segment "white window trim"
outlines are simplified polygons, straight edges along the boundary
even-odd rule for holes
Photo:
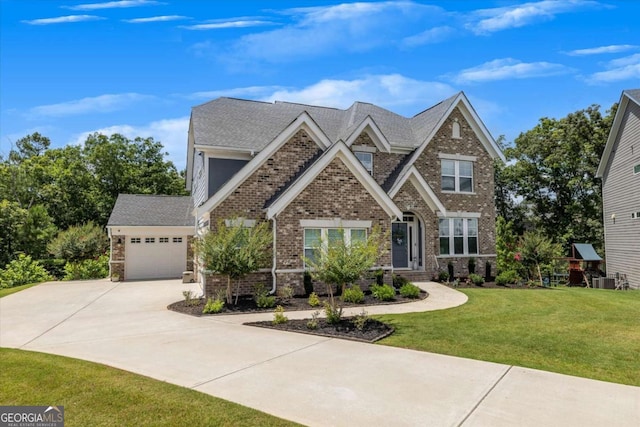
[[[318,227],[304,227],[302,231],[303,249],[302,253],[304,257],[306,249],[322,249],[326,250],[329,241],[328,236],[329,230],[337,230],[341,229],[343,232],[343,238],[346,245],[349,246],[351,245],[351,230],[364,230],[365,234],[365,239],[368,238],[369,233],[367,228],[363,227],[355,227],[347,228],[341,226],[337,227],[328,227],[324,228]],[[321,248],[310,247],[306,246],[305,235],[305,231],[309,229],[320,229],[320,238]],[[305,269],[307,264],[303,261]],[[365,220],[360,222],[366,222]]]
[[[360,220],[342,220],[338,218],[334,219],[308,220],[300,220],[300,226],[303,228],[345,228],[343,229],[352,228],[367,228],[367,229],[372,227],[372,221]]]
[[[374,163],[374,157],[372,152],[365,151],[361,150],[353,150],[354,154],[358,159],[362,165],[368,171],[370,175],[373,175]],[[370,164],[371,168],[369,169],[358,157],[358,153],[364,154],[368,154],[370,156],[371,160]]]
[[[451,154],[439,152],[438,154],[438,158],[441,159],[454,160],[463,161],[467,161],[476,162],[478,157],[474,156],[462,155],[458,153],[454,154]]]
[[[441,164],[441,189],[442,193],[470,194],[475,194],[474,171],[475,165],[473,161],[467,160],[462,160],[444,159],[443,160],[454,161],[454,175],[443,175],[442,166],[442,161]],[[442,177],[444,176],[450,177],[453,176],[454,178],[454,190],[442,190]],[[460,162],[462,161],[471,163],[471,177],[465,176],[464,177],[460,175]],[[461,178],[471,178],[471,183],[472,191],[462,191],[460,188],[460,182]]]
[[[439,221],[438,224],[438,250],[439,256],[460,257],[474,257],[480,255],[479,239],[480,237],[479,222],[476,217],[442,217],[439,219],[448,220],[449,222],[449,254],[440,254],[440,239],[446,236],[440,236],[439,227]],[[455,253],[455,233],[454,220],[457,219],[463,219],[463,253]],[[476,236],[470,236],[476,238],[476,253],[469,253],[469,249],[468,245],[469,241],[468,226],[468,220],[475,219],[476,221]]]

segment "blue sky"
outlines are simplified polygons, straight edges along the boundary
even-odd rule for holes
[[[461,90],[465,92],[495,138],[504,134],[508,142],[535,125],[541,117],[560,117],[597,103],[605,110],[619,100],[621,90],[640,87],[640,1],[549,0],[528,2],[500,1],[388,1],[366,2],[312,1],[175,1],[129,0],[107,1],[0,0],[0,153],[6,155],[17,138],[37,131],[51,138],[53,146],[82,142],[90,131],[119,132],[129,136],[152,136],[163,143],[177,167],[184,168],[189,114],[191,107],[221,96],[261,100],[280,100],[346,108],[355,101],[371,102],[410,117]]]

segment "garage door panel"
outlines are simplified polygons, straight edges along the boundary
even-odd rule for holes
[[[177,278],[181,277],[182,273],[186,268],[186,241],[186,237],[174,237],[154,236],[140,238],[140,243],[131,243],[131,238],[127,239],[127,246],[125,254],[125,279],[130,280],[172,278]]]

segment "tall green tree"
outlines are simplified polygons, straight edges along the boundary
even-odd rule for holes
[[[496,180],[504,191],[497,192],[497,206],[509,211],[508,204],[515,202],[525,209],[527,220],[535,228],[554,240],[566,243],[570,240],[589,242],[599,248],[603,248],[603,237],[601,183],[595,175],[611,126],[616,109],[615,105],[607,114],[602,115],[598,106],[594,105],[586,109],[572,113],[561,119],[542,118],[534,128],[521,134],[514,140],[514,146],[506,149],[505,153],[509,161],[507,166],[500,170]],[[515,219],[506,212],[501,212],[508,219]]]
[[[36,259],[45,258],[47,254],[46,246],[49,241],[55,234],[57,230],[45,207],[41,205],[35,205],[27,209],[22,208],[18,203],[5,200],[0,201],[0,269],[15,258],[21,253],[26,253]]]

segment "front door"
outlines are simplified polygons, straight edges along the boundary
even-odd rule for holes
[[[413,213],[404,213],[402,222],[396,222],[392,223],[392,260],[394,268],[403,268],[420,269],[422,266],[422,250],[421,227],[418,219]]]
[[[394,268],[409,268],[409,253],[408,224],[403,222],[397,222],[392,224],[392,260]]]

